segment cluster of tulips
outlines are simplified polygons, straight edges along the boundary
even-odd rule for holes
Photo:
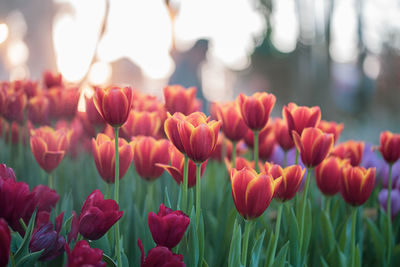
[[[124,248],[124,241],[133,242],[132,237],[120,230],[120,225],[126,213],[138,212],[130,206],[122,207],[120,201],[120,180],[127,174],[132,162],[137,175],[146,181],[147,198],[143,210],[148,216],[148,226],[154,247],[145,254],[142,240],[147,230],[143,222],[128,222],[143,225],[137,241],[142,266],[209,266],[205,245],[214,228],[223,221],[229,236],[229,248],[222,263],[229,266],[284,266],[288,263],[294,266],[304,266],[313,261],[310,249],[315,221],[315,206],[319,207],[323,224],[323,239],[327,241],[329,255],[321,255],[318,265],[332,265],[361,266],[363,250],[362,239],[357,238],[357,228],[362,228],[358,216],[377,184],[376,177],[382,177],[384,190],[379,194],[381,225],[377,226],[368,219],[367,224],[376,246],[381,250],[380,264],[391,266],[399,258],[392,223],[400,209],[400,170],[395,164],[400,157],[400,135],[386,131],[381,134],[379,146],[371,146],[361,141],[351,140],[336,144],[345,125],[321,120],[321,108],[301,106],[290,103],[282,109],[282,118],[270,118],[276,99],[274,95],[264,92],[248,96],[241,94],[232,102],[211,104],[210,117],[201,112],[202,104],[196,97],[196,89],[171,86],[164,87],[164,102],[129,87],[94,87],[92,96],[84,95],[85,111],[78,111],[79,88],[65,84],[60,74],[44,72],[42,85],[32,81],[0,82],[0,135],[2,139],[2,153],[6,154],[8,166],[0,164],[0,266],[32,266],[38,262],[71,266],[132,266],[133,259],[129,258]],[[66,156],[76,160],[80,154],[91,154],[99,176],[104,180],[103,193],[96,187],[84,202],[78,216],[65,199],[60,203],[58,176],[56,170]],[[221,177],[218,194],[219,206],[232,200],[237,211],[231,220],[221,217],[216,218],[201,204],[210,194],[201,179],[211,158],[212,164],[209,174]],[[19,158],[26,158],[25,150],[32,154],[38,165],[47,175],[47,185],[37,185],[31,192],[26,182],[18,181],[13,169],[18,170],[14,162]],[[175,196],[169,196],[167,187],[157,213],[151,212],[156,195],[163,192],[154,192],[154,182],[164,175],[165,170],[178,185]],[[344,215],[337,202],[332,201],[339,192],[351,211],[351,229],[347,232],[346,219],[340,228],[336,219]],[[275,229],[259,225],[265,221],[262,215],[274,199],[276,208]],[[315,203],[312,179],[314,173],[316,186],[322,194]],[[338,237],[339,227],[345,238]],[[89,180],[97,177],[78,177]],[[226,192],[231,192],[232,198],[227,197]]]

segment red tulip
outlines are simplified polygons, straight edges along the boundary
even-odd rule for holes
[[[10,253],[11,237],[10,231],[8,225],[4,219],[0,218],[0,267],[6,267],[8,263]]]
[[[244,169],[242,168],[253,169],[255,168],[255,163],[254,161],[250,161],[245,158],[241,157],[236,157],[235,164],[235,169],[238,171]],[[228,173],[231,173],[232,167],[232,162],[230,162],[226,157],[225,162],[225,163]],[[259,162],[259,169],[262,169],[262,164],[263,163]]]
[[[45,185],[38,185],[32,190],[33,198],[34,201],[39,211],[44,211],[51,212],[52,208],[56,208],[55,207],[59,199],[59,197],[58,193],[54,190]]]
[[[342,173],[342,169],[349,163],[348,159],[344,160],[334,156],[330,156],[319,164],[315,169],[315,173],[316,183],[321,192],[326,195],[331,196],[337,194],[340,190],[340,186]]]
[[[42,95],[38,95],[38,96],[33,97],[29,100],[28,104],[27,109],[28,118],[32,123],[41,125],[48,124],[49,124],[49,101],[46,96]]]
[[[216,146],[214,150],[210,156],[210,158],[217,161],[222,162],[223,158],[225,157],[231,160],[232,156],[233,149],[233,145],[231,141],[228,139],[226,139],[223,133],[219,133],[217,142]],[[240,155],[244,154],[247,150],[247,148],[243,141],[241,141],[236,144],[236,155]]]
[[[117,87],[108,87],[104,89],[96,88],[94,98],[94,102],[96,107],[98,111],[105,121],[113,127],[120,127],[126,122],[130,112],[132,106],[133,94],[133,90],[129,87],[125,87],[121,88]]]
[[[86,107],[85,111],[87,115],[87,117],[90,123],[94,126],[99,126],[103,127],[105,123],[104,119],[98,111],[94,103],[94,97],[87,97],[85,94],[85,107]]]
[[[178,126],[179,134],[181,138],[184,149],[188,157],[196,163],[201,163],[208,159],[214,150],[217,144],[219,129],[222,122],[216,121],[210,121],[203,113],[199,112],[195,112],[188,116],[184,119],[179,122]]]
[[[273,134],[274,127],[273,129],[273,123],[269,122],[268,122],[266,126],[259,132],[259,145],[262,139],[263,140],[268,136],[272,134]],[[247,128],[248,129],[246,134],[244,138],[244,140],[247,146],[251,148],[254,148],[254,133],[251,129]]]
[[[342,159],[349,159],[352,166],[359,166],[362,160],[364,148],[364,142],[358,142],[351,140],[348,141],[340,144],[335,147],[331,154],[338,157]]]
[[[178,185],[183,184],[184,161],[184,155],[181,153],[174,147],[170,145],[170,150],[169,154],[170,156],[171,166],[163,164],[156,164],[156,165],[165,169],[172,177]],[[196,166],[193,161],[189,159],[188,172],[188,188],[192,187],[196,185]],[[201,166],[201,177],[203,173],[207,164],[206,160]]]
[[[344,124],[342,123],[338,124],[335,122],[329,122],[321,119],[317,126],[320,129],[324,132],[326,133],[330,133],[334,135],[334,142],[336,143],[340,136],[344,128]]]
[[[81,240],[76,243],[72,253],[68,244],[65,245],[65,249],[67,253],[67,267],[106,267],[106,263],[102,261],[103,253],[102,249],[95,248],[91,248],[89,244],[86,240]]]
[[[297,148],[300,153],[301,159],[305,166],[309,168],[315,167],[321,163],[327,156],[331,150],[333,146],[334,139],[333,138],[333,134],[327,134],[323,133],[320,129],[316,128],[305,128],[300,137],[298,133],[295,131],[292,132],[295,144]]]
[[[34,156],[40,167],[49,173],[53,171],[59,164],[64,157],[68,147],[68,139],[67,133],[63,130],[55,130],[47,126],[44,126],[31,131],[30,144],[32,152]]]
[[[282,202],[287,201],[293,198],[296,194],[300,186],[303,179],[305,173],[305,169],[302,170],[301,165],[295,165],[289,166],[283,169],[280,165],[272,164],[266,162],[264,166],[265,172],[272,176],[273,179],[278,179],[280,176],[282,180],[279,187],[275,191],[274,199],[275,198]]]
[[[148,252],[147,256],[145,256],[143,245],[140,239],[138,239],[137,243],[141,251],[141,267],[185,267],[185,263],[183,261],[183,256],[172,253],[171,250],[166,247],[162,246],[157,246],[152,249]]]
[[[198,103],[196,103],[196,93],[197,89],[195,87],[185,88],[179,85],[169,85],[163,89],[165,101],[165,106],[167,111],[172,114],[176,112],[179,112],[185,115],[188,115],[196,111],[199,111]]]
[[[7,167],[5,164],[0,164],[0,179],[11,179],[15,181],[16,180],[16,176],[12,168]]]
[[[273,94],[269,94],[265,92],[257,92],[251,96],[247,96],[243,94],[240,94],[237,99],[237,102],[240,108],[241,114],[244,121],[248,127],[252,130],[260,130],[265,127],[269,119],[270,113],[275,104],[276,98]]]
[[[125,138],[129,139],[134,136],[151,136],[156,137],[158,133],[161,126],[161,119],[158,112],[154,111],[155,112],[139,111],[132,110],[129,115],[127,121],[121,128],[121,136]]]
[[[220,121],[221,119],[222,125],[222,130],[227,138],[231,141],[237,142],[244,138],[247,132],[247,127],[242,118],[240,114],[240,111],[238,107],[236,102],[231,102],[223,104],[217,106],[218,110],[218,117]]]
[[[174,247],[179,243],[183,236],[190,222],[189,218],[186,214],[181,211],[174,211],[167,207],[166,208],[162,202],[159,208],[159,210],[157,214],[150,212],[148,216],[148,225],[154,241],[158,246],[164,246],[170,249]]]
[[[343,169],[341,181],[341,193],[344,200],[349,204],[353,206],[359,206],[366,202],[370,195],[374,187],[376,168],[370,168],[367,170],[362,167],[354,167],[349,165]]]
[[[287,151],[294,147],[294,145],[295,145],[291,136],[289,133],[288,127],[286,121],[282,119],[278,118],[276,118],[274,122],[274,134],[277,142],[284,151]]]
[[[10,88],[11,88],[16,91],[21,91],[25,93],[28,99],[33,97],[37,95],[39,92],[38,82],[37,81],[27,80],[16,80],[11,83]]]
[[[379,150],[383,157],[387,163],[392,164],[397,161],[400,157],[400,134],[395,134],[388,131],[386,131],[381,133],[380,138],[380,143]]]
[[[277,189],[279,188],[282,178],[277,178],[275,181],[269,174],[263,173],[258,174],[257,172],[252,169],[244,168],[239,171],[235,168],[231,170],[230,178],[231,180],[232,194],[235,206],[241,216],[247,220],[259,217],[266,209],[269,205]]]
[[[321,118],[321,112],[318,106],[311,107],[302,106],[298,106],[294,103],[289,103],[289,105],[284,107],[282,113],[284,121],[285,120],[288,127],[289,135],[294,139],[292,132],[295,131],[300,137],[304,129],[310,127],[315,127],[318,125]]]
[[[54,73],[50,71],[45,71],[43,74],[43,81],[46,87],[49,89],[53,87],[63,86],[62,79],[62,75],[59,73]]]
[[[84,237],[91,240],[96,240],[100,238],[122,217],[123,213],[122,211],[119,211],[119,206],[114,200],[110,199],[105,200],[101,192],[97,189],[91,193],[85,201],[81,209],[81,212],[78,220],[79,222],[79,233]]]
[[[275,136],[273,132],[270,133],[270,134],[264,137],[259,139],[259,158],[263,160],[268,160],[274,151],[276,147],[276,141]]]
[[[76,113],[80,95],[79,88],[75,87],[66,88],[62,87],[53,87],[47,92],[47,96],[49,100],[50,114],[53,118],[60,119],[58,118],[68,119],[72,119]]]
[[[92,152],[97,169],[101,177],[105,182],[110,183],[115,183],[115,141],[106,135],[104,134],[98,134],[96,139],[92,138]],[[132,146],[125,139],[119,138],[118,140],[119,150],[119,179],[121,180],[128,170],[133,158],[133,153]]]
[[[170,141],[180,152],[185,153],[185,150],[182,143],[178,127],[179,122],[186,118],[186,116],[181,113],[177,112],[178,113],[174,113],[171,117],[170,113],[167,113],[168,117],[165,121],[164,125],[164,129],[167,136]]]
[[[21,123],[22,123],[23,119],[24,111],[25,108],[27,103],[27,99],[26,94],[22,91],[7,90],[6,94],[6,98],[5,107],[3,111],[3,117],[10,122],[15,121]]]

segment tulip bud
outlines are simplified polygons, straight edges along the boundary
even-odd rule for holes
[[[237,142],[244,138],[247,132],[247,127],[242,118],[238,107],[236,102],[231,102],[219,105],[218,106],[218,117],[220,121],[221,119],[222,125],[222,130],[227,138],[231,141]]]
[[[104,89],[96,88],[94,98],[94,102],[96,107],[98,111],[105,121],[113,127],[120,127],[126,122],[130,112],[132,106],[133,94],[133,90],[129,87],[125,87],[121,88],[117,87],[108,87]]]
[[[196,111],[200,110],[197,102],[196,101],[196,93],[197,89],[195,87],[185,88],[179,85],[170,85],[163,88],[165,103],[165,107],[168,112],[172,114],[179,112],[185,115],[188,115]]]
[[[157,214],[150,212],[148,218],[148,225],[154,241],[158,246],[164,246],[170,249],[174,247],[179,243],[183,236],[190,222],[189,218],[186,214],[181,211],[174,211],[167,207],[166,208],[162,202],[159,208],[159,210]]]
[[[10,231],[8,225],[4,219],[0,218],[0,266],[3,267],[7,266],[9,258],[10,253],[11,237]]]
[[[294,103],[289,103],[289,105],[284,107],[282,113],[283,119],[285,120],[288,127],[289,135],[293,138],[292,132],[295,131],[300,137],[304,129],[310,127],[315,127],[318,125],[321,118],[321,112],[318,106],[311,107],[302,106],[298,106]]]
[[[64,237],[60,236],[53,228],[53,223],[47,223],[39,228],[32,236],[29,245],[29,250],[32,252],[36,252],[44,249],[39,259],[41,261],[48,261],[52,260],[56,258],[64,252],[64,246],[66,243]]]
[[[63,86],[62,85],[62,77],[61,73],[54,73],[50,71],[45,71],[43,74],[43,81],[46,87],[49,89],[53,87]]]
[[[400,134],[395,134],[388,131],[386,131],[381,133],[380,138],[380,143],[379,150],[381,153],[386,162],[392,164],[397,161],[400,157]]]
[[[156,137],[158,133],[161,126],[161,119],[158,112],[154,111],[155,112],[139,111],[132,110],[129,115],[127,121],[121,128],[121,136],[127,139],[129,139],[134,136],[149,136]]]
[[[336,156],[342,159],[349,159],[352,166],[359,166],[362,160],[364,148],[364,142],[358,142],[351,140],[348,141],[340,144],[335,147],[332,152],[331,155]]]
[[[34,124],[42,125],[49,124],[49,101],[46,96],[42,95],[38,95],[30,99],[28,103],[27,109],[28,119]]]
[[[72,253],[68,244],[65,245],[65,249],[67,253],[67,263],[66,267],[82,267],[86,266],[99,267],[106,267],[106,263],[102,261],[103,253],[102,249],[95,248],[91,248],[89,244],[86,240],[81,240],[76,243]]]
[[[79,233],[86,238],[92,240],[96,240],[102,237],[122,216],[123,212],[119,210],[118,204],[114,200],[110,199],[105,200],[101,192],[97,189],[90,194],[83,204],[79,218]]]
[[[165,120],[164,127],[165,132],[167,136],[170,141],[180,152],[185,153],[185,150],[182,143],[178,127],[179,122],[183,120],[186,116],[181,113],[177,112],[179,113],[174,113],[171,117],[170,113],[167,114],[168,118]]]
[[[341,182],[341,193],[344,200],[349,204],[353,206],[359,206],[365,203],[369,197],[374,187],[375,179],[376,168],[371,168],[367,170],[362,167],[358,167],[348,166],[343,168]]]
[[[284,151],[287,151],[294,147],[294,143],[292,138],[289,132],[287,124],[285,120],[278,118],[276,118],[274,122],[274,134],[277,142]]]
[[[5,164],[0,164],[0,179],[11,179],[15,181],[16,180],[16,176],[12,168],[7,167]]]
[[[320,191],[324,194],[328,196],[332,196],[336,194],[340,191],[341,178],[342,174],[342,169],[349,164],[349,160],[344,160],[334,156],[330,156],[323,161],[315,169],[315,173],[316,183]]]
[[[185,263],[183,261],[183,256],[172,253],[172,251],[166,247],[162,246],[157,246],[152,249],[148,252],[147,256],[145,256],[143,245],[140,239],[138,239],[137,243],[140,249],[141,253],[141,267],[185,267]]]
[[[5,107],[3,115],[4,118],[10,122],[15,121],[21,123],[22,123],[24,110],[27,103],[27,98],[24,92],[22,91],[15,91],[11,89],[7,91],[6,96],[6,100]]]
[[[340,136],[344,128],[344,124],[342,123],[338,124],[335,122],[329,122],[321,119],[317,126],[319,129],[326,133],[330,133],[334,135],[334,143],[336,143]]]
[[[269,94],[265,92],[257,92],[251,96],[247,96],[243,94],[240,94],[237,99],[238,104],[241,112],[242,117],[246,125],[252,130],[260,130],[266,126],[270,115],[271,111],[275,104],[276,98],[273,94]]]
[[[55,206],[59,199],[59,196],[55,190],[49,188],[48,186],[44,185],[38,185],[32,190],[33,198],[33,199],[38,210],[39,211],[44,211],[51,212],[51,209],[56,207]]]
[[[295,144],[297,148],[300,153],[301,159],[305,166],[309,168],[314,167],[318,165],[324,160],[331,150],[333,146],[334,139],[332,134],[327,134],[323,133],[320,129],[316,128],[305,128],[300,137],[298,133],[295,131],[292,132]]]

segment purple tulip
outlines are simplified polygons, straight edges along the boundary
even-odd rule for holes
[[[393,220],[400,211],[400,191],[396,189],[393,189],[391,193],[391,212],[392,218]],[[379,193],[378,198],[379,202],[382,208],[386,211],[387,209],[387,204],[388,190],[386,189],[384,189]]]
[[[45,261],[49,261],[54,259],[64,252],[65,239],[56,232],[53,228],[53,223],[47,223],[39,228],[32,236],[29,244],[29,248],[31,252],[36,252],[45,249],[38,260]]]

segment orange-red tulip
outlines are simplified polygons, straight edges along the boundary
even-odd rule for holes
[[[86,107],[85,111],[87,115],[87,117],[90,123],[94,126],[99,126],[103,127],[105,123],[105,122],[101,115],[96,108],[95,104],[94,103],[94,97],[87,97],[85,94],[85,107]]]
[[[400,157],[400,134],[395,134],[391,132],[387,131],[381,133],[380,138],[380,143],[379,150],[386,162],[392,164],[397,161]]]
[[[276,147],[276,141],[275,136],[273,132],[270,133],[270,134],[266,136],[259,140],[259,151],[258,149],[259,158],[263,160],[268,160],[274,151]]]
[[[233,146],[232,142],[225,138],[224,134],[223,133],[219,133],[217,144],[215,148],[215,149],[209,157],[217,161],[222,162],[225,157],[227,157],[230,161],[232,157],[233,147]],[[244,154],[247,150],[247,148],[242,140],[236,146],[236,155],[240,155]]]
[[[315,169],[315,173],[316,183],[320,191],[324,194],[330,196],[337,194],[340,190],[341,179],[342,173],[342,169],[349,164],[349,159],[344,160],[334,156],[330,156],[323,161]]]
[[[126,121],[129,115],[132,105],[133,96],[133,92],[132,88],[128,87],[124,87],[122,88],[113,86],[103,89],[96,87],[94,98],[94,103],[98,111],[105,121],[113,127],[121,127]]]
[[[59,164],[63,158],[68,148],[68,133],[64,130],[54,130],[52,127],[44,126],[37,129],[31,131],[30,144],[32,152],[34,156],[40,167],[49,173],[53,171]]]
[[[359,142],[351,140],[350,140],[336,146],[333,150],[331,154],[338,157],[342,159],[349,159],[352,166],[359,166],[362,160],[364,148],[364,142]]]
[[[170,146],[170,154],[169,152],[170,157],[171,165],[159,164],[155,164],[165,169],[172,177],[178,185],[183,184],[184,161],[184,155],[180,152],[174,146]],[[196,185],[196,166],[193,161],[189,159],[188,172],[188,188],[192,187]],[[206,160],[201,166],[201,177],[203,173],[207,164]]]
[[[244,121],[248,127],[252,130],[260,130],[265,127],[269,119],[271,111],[275,104],[276,98],[273,94],[269,94],[265,92],[257,92],[251,96],[247,96],[243,94],[240,94],[237,99],[237,102],[240,108],[241,114]]]
[[[129,139],[134,136],[139,136],[139,135],[156,137],[160,128],[161,124],[161,119],[158,112],[136,111],[132,110],[129,115],[127,121],[121,128],[121,136],[125,138]]]
[[[95,163],[98,171],[101,177],[105,182],[110,183],[115,183],[115,140],[104,134],[98,134],[96,139],[92,138],[92,151]],[[132,146],[123,138],[118,138],[119,164],[119,179],[121,180],[126,173],[131,163],[133,157],[133,153]]]
[[[49,124],[49,101],[45,95],[38,95],[36,96],[31,98],[28,103],[27,110],[28,118],[32,123],[41,125],[45,124]]]
[[[218,117],[220,121],[221,119],[222,125],[222,130],[227,138],[232,141],[237,142],[244,138],[247,132],[247,127],[242,118],[236,102],[230,102],[224,104],[218,105]]]
[[[164,130],[167,136],[170,141],[180,152],[185,153],[185,150],[183,146],[179,132],[178,126],[179,122],[183,120],[186,116],[183,114],[179,112],[172,114],[168,113],[168,117],[165,121],[164,126]]]
[[[339,124],[333,121],[329,122],[324,120],[322,120],[318,123],[317,127],[326,133],[332,133],[334,136],[334,142],[336,143],[340,136],[344,128],[344,124],[342,123]]]
[[[272,164],[267,161],[264,166],[265,172],[272,176],[273,179],[277,179],[281,177],[282,181],[277,189],[276,189],[274,197],[275,198],[282,202],[287,201],[293,198],[296,194],[300,186],[303,179],[305,173],[305,169],[302,170],[301,165],[295,165],[289,166],[283,169],[282,167],[276,164]]]
[[[235,167],[230,174],[233,200],[237,210],[241,216],[247,220],[256,218],[263,214],[263,213],[269,205],[275,193],[281,182],[281,178],[273,179],[271,175],[264,173],[258,173],[252,169],[244,168],[238,171]]]
[[[53,87],[63,86],[62,85],[62,75],[59,73],[54,73],[50,71],[45,71],[43,74],[43,81],[46,87],[49,89]]]
[[[199,107],[196,101],[196,93],[197,89],[195,87],[185,88],[179,85],[170,85],[163,88],[165,102],[165,106],[167,111],[172,114],[176,112],[179,112],[185,115],[188,115],[196,111],[199,111]]]
[[[182,143],[186,154],[191,159],[196,163],[201,163],[208,159],[214,150],[217,143],[219,130],[221,125],[221,121],[210,121],[203,113],[199,112],[195,112],[185,118],[178,123],[178,128]]]
[[[259,143],[272,133],[273,133],[273,123],[269,122],[259,133]],[[253,148],[254,148],[254,134],[252,130],[248,128],[247,127],[247,132],[244,138],[244,140],[247,146]]]
[[[343,169],[341,181],[341,193],[344,200],[349,204],[353,206],[359,206],[366,202],[370,195],[374,187],[376,168],[370,168],[367,170],[362,167],[354,167],[349,165]]]
[[[278,118],[276,118],[273,125],[275,137],[277,142],[281,148],[285,151],[287,151],[294,147],[294,143],[292,138],[289,134],[289,132],[287,124],[285,120]]]
[[[37,81],[27,80],[15,80],[17,81],[13,81],[10,85],[10,88],[12,88],[12,90],[19,91],[23,91],[26,95],[28,99],[29,99],[37,95],[39,92],[38,82]]]
[[[27,98],[25,93],[21,90],[22,91],[7,90],[6,95],[6,101],[4,110],[3,117],[10,122],[12,121],[16,121],[20,123],[23,121],[23,115],[25,107],[27,103]]]
[[[334,139],[332,134],[326,134],[317,128],[307,128],[302,131],[301,138],[298,133],[294,130],[292,133],[296,147],[300,153],[301,159],[305,166],[309,168],[315,167],[321,163],[327,156],[331,150],[333,146]]]
[[[319,106],[310,107],[302,106],[298,106],[294,103],[290,103],[284,107],[282,112],[283,118],[286,122],[288,127],[289,134],[294,138],[292,132],[294,131],[300,136],[305,128],[311,127],[315,127],[318,125],[321,118],[321,112]]]
[[[155,164],[168,164],[169,160],[169,150],[170,144],[166,139],[157,140],[152,137],[138,136],[140,137],[135,138],[133,142],[134,153],[133,160],[135,168],[138,174],[143,178],[147,180],[154,180],[162,175],[164,169]]]
[[[79,88],[75,87],[66,88],[62,87],[53,87],[47,91],[47,96],[49,100],[50,108],[50,115],[54,118],[58,119],[60,118],[67,119],[72,119],[76,113],[80,95]]]

